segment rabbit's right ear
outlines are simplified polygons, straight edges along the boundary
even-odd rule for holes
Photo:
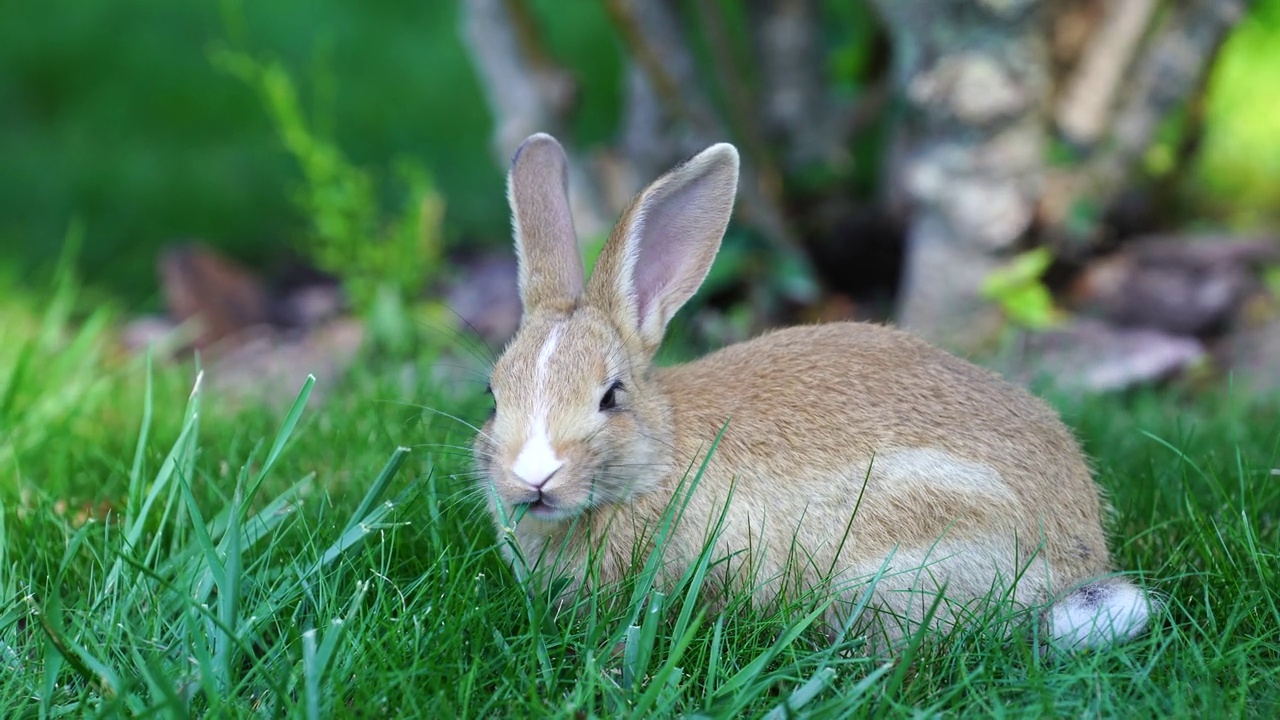
[[[605,310],[624,332],[624,336],[639,343],[638,349],[651,356],[661,343],[667,325],[678,310],[695,294],[711,268],[732,213],[739,176],[739,156],[732,144],[717,143],[657,179],[636,196],[619,221],[601,253],[586,293],[588,303]]]
[[[540,133],[527,137],[514,154],[509,172],[507,189],[517,252],[519,288],[524,314],[540,311],[566,313],[573,307],[582,293],[584,285],[584,269],[571,214],[568,193],[568,162],[562,146],[550,135]]]

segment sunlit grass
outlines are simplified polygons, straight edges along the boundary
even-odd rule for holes
[[[79,342],[89,325],[59,327],[56,343],[26,342],[65,320],[56,301],[23,309],[0,351],[0,388],[15,399],[0,435],[0,717],[110,716],[465,717],[583,716],[840,717],[896,715],[1013,716],[1275,716],[1280,707],[1280,476],[1280,415],[1274,402],[1223,392],[1193,401],[1155,396],[1059,403],[1091,453],[1116,512],[1110,523],[1117,565],[1140,572],[1170,603],[1149,634],[1122,648],[1056,659],[1041,654],[1027,633],[999,643],[979,626],[918,643],[895,664],[865,658],[856,637],[829,644],[816,627],[821,606],[801,599],[764,610],[732,597],[724,613],[708,614],[697,600],[711,559],[700,558],[673,591],[655,591],[650,558],[641,558],[634,580],[585,598],[576,619],[556,617],[545,594],[523,592],[515,574],[501,562],[491,522],[474,498],[463,447],[484,410],[481,400],[449,401],[420,361],[410,378],[367,364],[317,406],[305,370],[298,370],[298,401],[286,412],[264,408],[232,414],[198,382],[198,368],[110,358],[103,330]]]

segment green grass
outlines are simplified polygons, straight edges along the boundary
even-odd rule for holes
[[[437,384],[425,370],[432,357],[408,358],[415,373],[376,357],[316,406],[303,369],[293,410],[252,409],[234,413],[196,381],[196,369],[117,357],[105,341],[112,310],[70,332],[62,312],[74,299],[76,285],[67,273],[55,294],[0,303],[0,681],[0,717],[115,716],[208,717],[552,717],[626,716],[786,717],[788,703],[806,717],[953,716],[1275,717],[1280,710],[1280,476],[1280,425],[1275,402],[1220,392],[1194,401],[1159,395],[1060,404],[1085,441],[1117,511],[1112,526],[1117,564],[1143,573],[1170,604],[1148,635],[1119,649],[1055,660],[1041,656],[1031,642],[996,643],[974,631],[920,644],[898,663],[881,666],[858,655],[854,637],[833,648],[823,642],[799,603],[779,611],[751,609],[738,597],[721,616],[705,616],[686,587],[663,597],[640,580],[587,599],[596,609],[576,622],[552,619],[540,595],[527,596],[499,557],[489,519],[473,500],[464,449],[473,423],[485,414],[479,383],[459,394]]]

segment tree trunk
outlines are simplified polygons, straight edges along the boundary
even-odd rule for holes
[[[985,276],[1003,262],[1034,221],[1044,170],[1042,155],[1047,138],[1045,113],[1050,94],[1049,57],[1042,16],[1044,0],[875,0],[895,44],[895,86],[903,107],[895,141],[899,152],[889,180],[902,191],[909,212],[905,269],[899,305],[899,323],[931,340],[964,352],[986,349],[996,340],[1003,323],[998,309],[979,296]]]

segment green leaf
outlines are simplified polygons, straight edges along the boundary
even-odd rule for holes
[[[1009,320],[1019,325],[1034,329],[1042,329],[1054,326],[1061,317],[1051,293],[1040,279],[1053,262],[1053,256],[1048,248],[1041,247],[1015,256],[1010,262],[988,274],[981,285],[980,292],[983,297],[998,304]]]

